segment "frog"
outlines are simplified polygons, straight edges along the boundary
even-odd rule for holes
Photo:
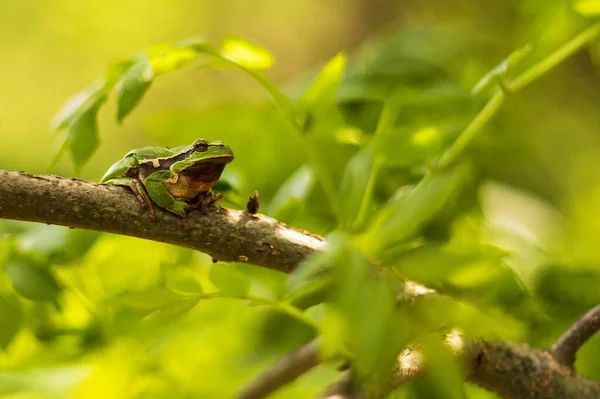
[[[130,187],[143,207],[149,210],[151,219],[156,220],[156,215],[152,203],[170,212],[185,218],[189,210],[196,208],[205,209],[223,197],[221,193],[215,195],[211,189],[219,179],[226,165],[234,159],[233,152],[229,146],[221,141],[208,142],[202,138],[190,144],[172,148],[161,146],[152,146],[131,150],[121,159],[115,162],[106,172],[100,182],[104,184],[126,186]]]

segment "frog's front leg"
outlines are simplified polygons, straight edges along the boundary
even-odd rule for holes
[[[162,208],[166,209],[169,211],[184,217],[186,216],[186,210],[189,206],[185,201],[175,199],[163,184],[163,182],[167,182],[175,178],[175,175],[169,170],[161,170],[153,173],[148,176],[145,181],[145,185],[147,189],[148,194],[152,201]]]
[[[148,209],[151,219],[155,221],[157,219],[155,211],[153,207],[152,202],[141,181],[137,178],[132,179],[129,185],[141,204],[143,208]]]
[[[121,177],[123,178],[115,178],[105,181],[104,184],[116,185],[125,186],[129,187],[133,192],[143,208],[148,209],[150,216],[153,220],[156,220],[156,215],[154,210],[152,206],[152,202],[147,193],[141,181],[137,177],[135,178]]]

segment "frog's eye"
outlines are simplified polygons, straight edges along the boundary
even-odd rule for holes
[[[207,151],[208,147],[208,143],[204,140],[198,140],[194,142],[193,149],[196,152],[203,152]]]

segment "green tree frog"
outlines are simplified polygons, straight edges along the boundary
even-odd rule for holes
[[[152,219],[156,218],[151,202],[173,213],[185,217],[187,209],[196,208],[203,208],[223,197],[219,194],[213,195],[211,188],[218,180],[226,165],[234,159],[233,152],[229,146],[220,141],[210,142],[200,139],[189,145],[173,148],[154,146],[133,150],[126,154],[123,158],[112,165],[101,179],[102,184],[128,185],[133,191],[143,207],[148,208]]]

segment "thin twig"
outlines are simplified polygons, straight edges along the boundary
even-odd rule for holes
[[[284,385],[289,383],[319,364],[319,342],[314,340],[298,349],[292,353],[280,359],[274,364],[264,370],[250,381],[237,395],[236,399],[259,399],[265,397]]]
[[[566,331],[560,337],[551,348],[551,352],[556,361],[571,368],[573,367],[575,360],[575,354],[585,342],[600,330],[600,305],[597,305],[578,320]]]

